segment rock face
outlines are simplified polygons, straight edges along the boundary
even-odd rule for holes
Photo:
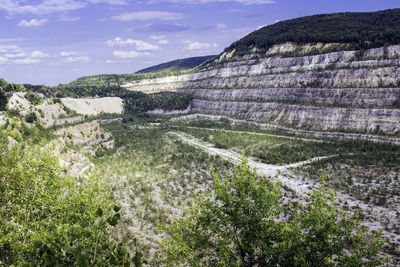
[[[379,48],[362,51],[346,51],[300,56],[293,56],[295,51],[311,52],[311,48],[326,47],[322,44],[310,44],[299,48],[292,44],[284,44],[272,47],[266,54],[253,53],[240,57],[224,54],[197,73],[136,81],[123,85],[129,89],[148,93],[164,91],[173,91],[192,95],[195,99],[192,104],[193,112],[219,114],[294,127],[319,130],[338,129],[349,131],[381,131],[392,134],[399,131],[400,123],[399,117],[400,99],[400,45]],[[329,44],[329,47],[336,46],[346,47],[342,44]],[[288,52],[292,53],[289,58]]]
[[[232,102],[228,101],[215,101],[193,100],[192,107],[192,112],[205,112],[213,114],[220,114],[228,116],[289,126],[297,128],[302,128],[320,130],[331,130],[340,129],[346,126],[346,129],[354,129],[365,130],[369,132],[380,131],[391,133],[400,133],[400,110],[396,109],[360,109],[338,108],[330,108],[301,105],[290,105],[279,103]]]
[[[177,91],[184,94],[188,94],[198,99],[220,100],[239,101],[265,101],[303,103],[310,104],[339,106],[343,106],[368,108],[381,107],[394,108],[400,104],[400,88],[269,88],[267,89],[234,89],[230,90],[212,89],[181,89]]]
[[[80,114],[85,115],[97,115],[101,113],[110,113],[121,114],[123,111],[123,102],[121,98],[117,97],[105,97],[103,98],[85,98],[87,99],[82,98],[76,99],[78,98],[62,98],[61,100],[64,105]]]

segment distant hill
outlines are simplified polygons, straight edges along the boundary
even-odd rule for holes
[[[314,43],[320,42],[327,43],[345,43],[350,44],[352,48],[361,49],[380,47],[400,43],[400,9],[392,9],[376,12],[352,13],[338,13],[315,15],[288,20],[269,25],[251,33],[238,41],[231,44],[225,51],[231,51],[236,48],[236,54],[245,54],[255,47],[260,50],[264,51],[276,44],[291,42],[299,44]]]
[[[198,66],[210,59],[215,57],[215,55],[208,55],[210,56],[193,57],[182,59],[180,59],[164,63],[141,70],[135,73],[147,73],[165,71],[179,71],[193,68]]]

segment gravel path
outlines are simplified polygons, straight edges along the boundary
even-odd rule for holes
[[[305,197],[315,188],[319,186],[319,184],[309,180],[305,181],[294,177],[293,173],[290,169],[309,164],[316,161],[331,157],[334,157],[338,155],[332,155],[325,157],[317,157],[309,160],[281,166],[258,162],[252,158],[248,158],[248,163],[251,168],[256,168],[257,174],[264,177],[275,177],[285,185],[295,192],[296,192],[299,197]],[[396,211],[384,207],[371,204],[367,204],[353,197],[342,192],[336,192],[336,198],[342,205],[346,203],[350,207],[359,207],[364,211],[366,218],[363,223],[371,228],[371,230],[378,230],[384,228],[384,222],[386,221],[392,226],[396,221]],[[212,155],[218,155],[222,158],[229,161],[235,165],[241,164],[242,156],[241,154],[231,150],[216,148],[212,144],[204,142],[188,134],[181,132],[169,132],[168,134],[175,136],[183,142],[198,148]],[[390,240],[397,243],[400,236],[392,231],[383,230],[383,235]]]

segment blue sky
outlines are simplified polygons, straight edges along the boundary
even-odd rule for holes
[[[13,82],[53,85],[69,82],[81,76],[108,73],[131,73],[143,68],[175,59],[203,55],[218,54],[233,42],[262,26],[281,20],[314,14],[349,11],[373,11],[400,7],[399,0],[337,0],[333,1],[319,0],[145,0],[141,1],[127,0],[0,0],[0,77]]]

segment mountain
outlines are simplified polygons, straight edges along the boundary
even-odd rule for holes
[[[152,72],[169,71],[178,71],[190,69],[194,68],[200,65],[208,60],[213,58],[217,56],[211,55],[209,56],[193,57],[181,59],[176,60],[164,63],[137,71],[136,73],[148,73]]]

